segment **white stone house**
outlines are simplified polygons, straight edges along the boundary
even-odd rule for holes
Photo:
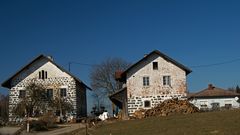
[[[129,68],[125,71],[121,73],[122,74],[117,73],[116,79],[120,84],[124,84],[120,86],[120,90],[110,96],[111,101],[117,106],[121,109],[123,117],[131,116],[136,110],[141,109],[149,109],[155,106],[161,102],[167,99],[176,98],[186,98],[187,94],[187,75],[192,72],[190,69],[176,61],[168,56],[157,50],[150,53],[134,64]]]
[[[188,96],[189,101],[201,110],[208,110],[224,108],[239,108],[240,106],[239,100],[240,96],[240,94],[232,91],[225,90],[221,88],[216,87],[209,83],[208,88],[207,88],[203,90],[196,93],[192,94]]]
[[[14,121],[15,117],[12,112],[14,106],[18,103],[20,98],[26,94],[26,90],[25,87],[33,81],[37,83],[41,84],[46,87],[47,97],[51,98],[58,93],[60,93],[60,96],[65,99],[72,103],[73,107],[73,112],[70,113],[75,117],[85,117],[87,114],[87,108],[86,91],[87,89],[92,90],[78,78],[73,75],[55,63],[51,57],[40,55],[18,71],[8,79],[2,83],[2,86],[9,89],[9,121]]]

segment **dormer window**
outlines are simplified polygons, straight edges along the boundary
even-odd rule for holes
[[[39,79],[47,79],[47,71],[41,70],[43,71],[39,71]]]

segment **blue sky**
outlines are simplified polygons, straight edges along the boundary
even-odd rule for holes
[[[0,71],[0,81],[1,83],[34,58],[40,54],[52,55],[57,63],[67,69],[68,62],[73,61],[82,63],[95,64],[99,63],[109,57],[119,57],[133,63],[141,59],[143,55],[155,49],[159,50],[194,70],[188,77],[188,84],[190,92],[197,91],[207,87],[208,82],[221,87],[226,88],[235,86],[240,83],[239,71],[240,61],[221,65],[201,68],[191,68],[192,66],[199,65],[217,63],[240,58],[240,16],[240,1],[202,0],[175,0],[137,0],[133,1],[129,0],[124,1],[116,0],[98,0],[78,1],[68,0],[64,1],[56,0],[12,1],[0,1],[0,46],[1,44],[0,55],[1,66]],[[91,67],[87,66],[73,64],[70,71],[88,84],[90,84],[88,75]],[[9,91],[1,87],[0,92],[5,94]]]

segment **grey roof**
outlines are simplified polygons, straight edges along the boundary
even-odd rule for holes
[[[185,74],[188,74],[192,72],[192,70],[182,64],[171,58],[165,54],[157,50],[155,50],[153,51],[137,62],[131,66],[126,70],[123,72],[123,76],[127,74],[126,73],[136,66],[137,65],[143,61],[147,59],[154,54],[156,54],[160,56],[166,60],[172,63],[182,69],[187,73]]]
[[[8,79],[1,84],[3,86],[1,87],[11,88],[11,80],[25,69],[27,68],[32,64],[37,61],[41,59],[41,58],[46,59],[56,66],[61,70],[64,72],[65,72],[75,79],[75,80],[81,84],[86,88],[90,90],[93,90],[89,87],[78,78],[76,77],[71,73],[66,70],[60,66],[56,64],[56,63],[46,56],[42,54],[40,55],[33,60],[25,66],[23,67],[18,71],[14,74]]]

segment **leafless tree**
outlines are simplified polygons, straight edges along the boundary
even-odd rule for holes
[[[5,121],[5,122],[8,121],[8,111],[9,99],[9,95],[4,95],[0,94],[0,120]]]
[[[96,105],[98,108],[99,110],[100,105],[104,106],[102,102],[101,101],[106,98],[111,94],[117,91],[118,90],[118,86],[116,81],[115,80],[115,72],[118,71],[123,71],[127,69],[130,65],[130,63],[125,61],[125,60],[118,58],[108,58],[98,65],[94,66],[92,69],[90,74],[91,86],[94,90],[95,93],[93,95],[98,104]],[[114,104],[112,104],[112,107],[114,113],[115,108]]]
[[[127,69],[130,65],[131,64],[127,62],[122,59],[118,58],[109,58],[107,59],[98,65],[94,66],[90,74],[91,83],[91,87],[95,90],[99,90],[101,89],[103,93],[110,94],[114,93],[117,89],[117,85],[115,79],[115,72],[121,70],[119,71],[123,71]]]
[[[34,112],[39,112],[41,110],[45,110],[45,103],[44,99],[46,99],[45,87],[43,85],[34,83],[30,83],[26,88],[26,93],[24,97],[20,98],[20,100],[18,104],[14,107],[13,112],[14,113],[19,116],[22,117],[27,116],[31,117],[37,114],[34,114]]]

